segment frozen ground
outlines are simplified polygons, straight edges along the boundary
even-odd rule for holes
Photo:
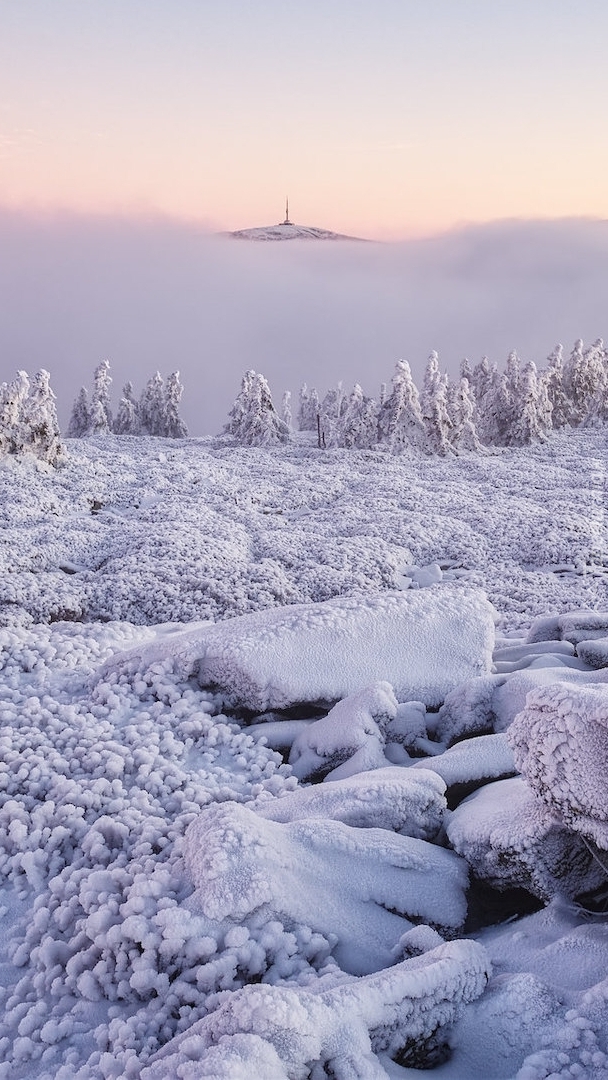
[[[58,472],[24,459],[1,461],[0,897],[0,1077],[91,1080],[397,1078],[418,1077],[423,1066],[444,1080],[608,1078],[608,926],[605,907],[608,816],[604,793],[608,715],[608,618],[580,612],[608,612],[604,475],[608,455],[604,432],[579,431],[554,437],[548,445],[447,461],[395,458],[382,452],[320,451],[304,441],[273,451],[233,447],[224,440],[92,439],[70,443],[68,464]],[[349,654],[348,684],[332,680]],[[483,591],[497,611],[495,632]]]

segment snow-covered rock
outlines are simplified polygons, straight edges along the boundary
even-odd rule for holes
[[[255,812],[268,820],[286,822],[312,818],[321,818],[337,820],[359,828],[381,828],[430,841],[436,839],[442,825],[445,808],[445,784],[435,771],[421,767],[415,770],[389,766],[326,783],[299,787],[291,792],[286,791],[279,797],[256,802]],[[428,765],[428,761],[420,761],[419,766]]]
[[[462,925],[466,914],[467,865],[454,853],[420,840],[376,828],[360,829],[329,819],[307,819],[282,823],[263,819],[250,809],[233,802],[207,807],[187,829],[184,844],[186,869],[195,891],[186,901],[188,909],[216,921],[246,922],[249,918],[291,920],[338,939],[334,954],[342,969],[358,975],[378,970],[394,961],[393,951],[412,920],[429,922],[452,933]]]
[[[443,584],[422,590],[339,598],[321,603],[264,610],[173,636],[164,642],[164,656],[173,658],[184,676],[195,673],[201,685],[219,689],[229,703],[258,713],[271,709],[283,709],[300,702],[335,702],[376,681],[388,681],[401,701],[415,699],[436,707],[456,685],[489,670],[494,636],[494,612],[482,591]],[[158,658],[158,649],[141,654],[140,668]]]
[[[293,1080],[306,1080],[315,1064],[337,1080],[385,1080],[387,1074],[376,1055],[383,1054],[406,1065],[426,1067],[466,1004],[477,999],[485,987],[490,969],[484,949],[474,941],[454,941],[374,974],[355,979],[341,978],[339,984],[326,990],[324,980],[303,989],[287,986],[250,986],[225,996],[219,1007],[164,1047],[141,1073],[141,1080],[165,1080],[169,1075],[187,1078],[214,1076],[235,1080],[245,1074],[237,1071],[210,1073],[204,1069],[209,1053],[220,1066],[223,1056],[236,1055],[235,1038],[243,1056],[245,1034],[258,1037],[274,1048],[286,1073],[270,1072],[267,1080],[286,1076]],[[254,1069],[262,1049],[252,1042],[250,1064]]]
[[[338,780],[350,775],[385,766],[384,750],[388,725],[396,717],[398,704],[389,682],[380,682],[355,692],[337,703],[326,716],[303,729],[292,744],[289,761],[295,775],[301,780],[325,779]]]
[[[521,777],[516,777],[489,784],[464,800],[450,816],[447,825],[447,835],[454,848],[468,863],[476,877],[499,890],[522,887],[545,901],[558,894],[574,897],[597,886],[603,879],[603,872],[581,839],[573,835],[550,814]]]
[[[512,749],[507,742],[506,733],[497,733],[468,739],[453,746],[443,753],[433,757],[432,760],[422,759],[414,762],[408,774],[419,771],[425,774],[431,769],[443,780],[448,790],[448,797],[452,805],[474,789],[493,780],[509,777],[517,772]]]
[[[537,688],[528,694],[525,705],[509,729],[508,736],[513,749],[516,763],[532,789],[545,806],[569,828],[592,840],[602,849],[608,850],[608,802],[606,798],[606,778],[608,774],[608,671],[594,673],[592,682],[587,679],[584,683],[560,682]]]

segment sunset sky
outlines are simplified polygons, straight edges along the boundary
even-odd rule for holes
[[[9,0],[0,0],[0,207],[139,214],[160,213],[220,230],[278,222],[288,193],[292,220],[383,240],[437,233],[457,224],[505,218],[608,217],[608,154],[606,143],[608,4],[603,0],[324,0]]]

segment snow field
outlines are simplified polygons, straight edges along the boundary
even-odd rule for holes
[[[608,1076],[608,937],[603,913],[587,914],[565,899],[588,887],[599,902],[605,879],[596,857],[605,830],[602,775],[606,671],[596,669],[607,627],[602,522],[580,461],[600,456],[599,433],[580,431],[524,453],[448,462],[394,460],[375,453],[314,452],[303,444],[276,452],[234,450],[220,440],[166,442],[120,439],[79,441],[65,467],[53,474],[30,462],[2,462],[4,532],[0,702],[0,1078],[17,1080],[154,1080],[161,1076],[204,1077],[398,1078],[424,1065],[444,1080],[515,1080]],[[200,642],[226,642],[232,682],[249,638],[238,626],[265,628],[274,648],[279,627],[293,620],[295,640],[309,632],[301,609],[359,613],[350,628],[353,651],[363,658],[368,611],[409,611],[426,654],[458,644],[458,614],[484,585],[502,620],[490,670],[486,601],[477,611],[481,637],[466,637],[474,670],[453,666],[454,686],[447,692],[427,655],[435,697],[395,683],[387,666],[348,693],[338,686],[303,720],[285,719],[261,694],[247,717],[200,676]],[[495,891],[522,884],[546,906],[531,916],[469,934],[466,902],[483,877]],[[257,691],[294,681],[293,706],[315,701],[310,659],[297,668],[296,647],[277,664],[251,648],[246,668]],[[282,724],[289,730],[283,758],[263,738]],[[345,654],[330,618],[323,647]]]

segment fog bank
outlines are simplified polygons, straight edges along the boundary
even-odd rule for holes
[[[396,359],[408,359],[419,382],[430,350],[437,349],[442,366],[454,374],[464,355],[476,363],[484,353],[502,365],[511,349],[541,365],[558,340],[568,353],[574,340],[607,336],[608,222],[595,220],[509,221],[465,228],[439,237],[396,244],[315,242],[257,243],[212,236],[195,227],[166,220],[59,216],[48,218],[0,210],[0,381],[10,381],[20,367],[32,372],[45,366],[51,373],[63,426],[80,385],[90,385],[94,367],[103,359],[111,360],[116,404],[124,381],[131,379],[138,393],[151,373],[180,370],[185,388],[182,411],[193,435],[219,433],[245,370],[252,367],[266,374],[277,402],[286,388],[296,396],[302,381],[323,391],[340,379],[348,389],[357,380],[371,396],[391,377]]]

